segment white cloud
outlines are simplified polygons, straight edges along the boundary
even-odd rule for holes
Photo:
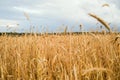
[[[53,17],[57,19],[62,19],[69,20],[75,22],[83,21],[83,20],[87,22],[93,22],[91,18],[86,14],[90,13],[94,13],[103,18],[108,22],[119,23],[120,19],[120,18],[115,16],[119,16],[120,12],[120,11],[114,4],[109,2],[110,7],[102,7],[102,4],[107,3],[109,3],[103,0],[99,1],[100,0],[91,0],[93,1],[89,0],[47,0],[46,2],[42,3],[35,4],[31,6],[23,7],[25,6],[20,7],[22,6],[16,6],[13,8],[19,11],[23,11],[29,13],[27,14],[32,14],[33,16],[37,16],[39,17],[44,16]]]
[[[18,21],[11,20],[5,19],[1,19],[0,22],[0,26],[5,27],[18,27],[19,23],[18,25]]]
[[[117,2],[117,1],[119,2],[119,0],[115,0],[116,2],[113,2],[113,0],[37,0],[36,1],[32,0],[20,0],[22,1],[17,1],[17,5],[16,3],[11,3],[11,5],[9,0],[8,3],[9,1],[8,7],[11,6],[9,11],[8,9],[3,9],[3,8],[7,8],[5,7],[3,5],[5,4],[1,5],[4,7],[1,8],[3,11],[1,12],[4,13],[6,13],[6,14],[0,14],[3,16],[0,16],[1,17],[4,19],[1,24],[1,19],[0,21],[0,25],[7,26],[5,25],[10,24],[12,26],[17,26],[15,25],[19,22],[11,20],[12,18],[11,17],[12,11],[15,11],[13,12],[14,16],[13,15],[14,19],[19,20],[20,24],[21,25],[25,25],[26,28],[30,27],[29,26],[27,22],[27,20],[25,23],[25,19],[23,14],[21,14],[25,12],[29,14],[30,16],[31,22],[35,24],[35,25],[38,24],[38,26],[46,24],[51,26],[52,30],[53,29],[53,25],[57,25],[59,26],[63,24],[70,25],[68,24],[76,25],[74,26],[81,24],[81,23],[86,25],[88,25],[84,27],[88,27],[92,25],[92,26],[98,22],[87,14],[89,13],[93,13],[104,19],[106,21],[116,25],[120,24],[120,16],[119,18],[120,11],[119,6]],[[104,4],[107,3],[111,6],[107,7],[102,7],[103,3]],[[8,13],[11,11],[11,14],[8,14],[7,11],[4,12],[4,11],[5,10],[8,10]],[[10,17],[6,17],[6,15],[8,16]],[[14,1],[16,0],[11,0]],[[5,20],[4,18],[5,15]],[[2,2],[4,2],[3,0]],[[17,16],[18,15],[20,16]]]
[[[36,9],[32,9],[23,7],[12,7],[15,9],[19,11],[26,12],[32,14],[40,14],[38,15],[43,14],[43,12]]]

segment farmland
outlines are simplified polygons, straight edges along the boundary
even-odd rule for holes
[[[119,34],[115,34],[111,33],[107,34],[102,34],[90,33],[88,34],[71,34],[59,35],[55,34],[51,35],[47,34],[43,35],[35,35],[37,34],[31,35],[19,35],[21,36],[16,35],[12,35],[2,34],[0,37],[0,80],[119,80],[120,78],[120,38]]]

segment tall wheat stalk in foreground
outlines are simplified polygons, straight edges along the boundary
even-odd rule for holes
[[[29,17],[28,13],[24,12],[24,15],[28,22],[29,22],[30,26],[30,33],[32,33],[32,32],[33,28],[32,30],[33,26],[31,22],[30,15]]]
[[[109,24],[106,22],[101,18],[94,14],[91,13],[87,14],[94,18],[98,20],[101,24],[103,24],[106,28],[107,29],[108,29],[110,33],[111,31]]]

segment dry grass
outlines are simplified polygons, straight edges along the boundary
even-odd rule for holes
[[[0,37],[0,80],[119,80],[120,78],[120,45],[118,46],[120,39],[119,41],[120,38],[115,39],[117,35],[113,34],[102,35],[98,34],[92,34],[90,35],[57,35],[37,36],[26,36],[28,35],[17,37],[19,36],[13,36],[15,37],[5,35],[1,36]],[[114,44],[114,40],[116,40],[115,42]]]

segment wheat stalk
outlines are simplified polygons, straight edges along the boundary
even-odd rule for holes
[[[109,7],[109,4],[106,3],[101,6],[104,7],[106,6]]]
[[[120,36],[116,36],[114,42],[115,43],[120,37]]]
[[[24,15],[29,22],[30,20],[30,19],[29,15],[25,12],[24,11]]]
[[[83,74],[81,75],[86,75],[88,73],[94,71],[96,71],[101,72],[99,71],[106,72],[113,73],[110,69],[102,68],[89,68],[91,69],[83,70]]]
[[[92,17],[96,19],[102,24],[109,30],[110,33],[111,31],[110,26],[109,26],[107,22],[106,22],[102,19],[96,15],[91,13],[87,14],[90,15]]]
[[[66,26],[64,30],[64,34],[68,33],[67,32],[68,27]]]

